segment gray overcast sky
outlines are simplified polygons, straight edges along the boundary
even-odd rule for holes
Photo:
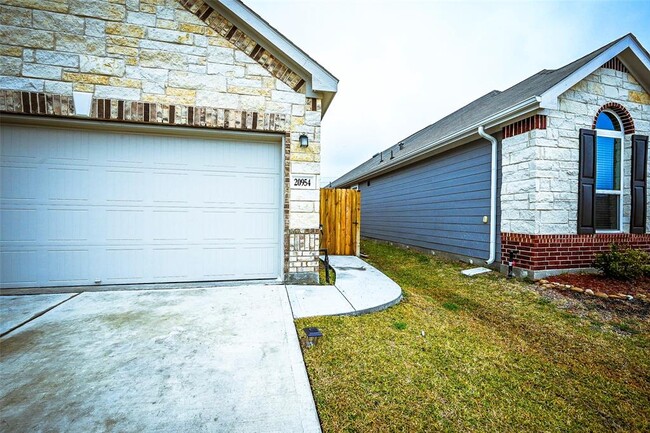
[[[586,54],[631,31],[646,48],[650,50],[650,1],[592,1],[570,2],[543,1],[497,2],[442,2],[430,0],[413,1],[313,0],[243,0],[247,4],[332,73],[340,80],[338,93],[322,123],[322,181],[330,182],[382,150],[492,90],[504,90],[542,69],[554,69]]]

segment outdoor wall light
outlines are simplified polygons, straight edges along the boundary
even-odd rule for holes
[[[303,134],[299,136],[300,147],[306,148],[304,147],[308,147],[309,143],[309,140],[307,135],[306,134]]]
[[[324,335],[322,333],[318,328],[314,327],[308,327],[303,329],[306,335],[306,339],[305,346],[307,348],[311,347],[317,344],[318,340]]]

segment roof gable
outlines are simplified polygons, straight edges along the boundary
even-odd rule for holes
[[[557,108],[558,97],[592,73],[614,58],[618,58],[645,90],[650,92],[650,56],[632,33],[621,38],[568,65],[553,72],[555,76],[554,84],[539,94],[542,108]]]
[[[211,28],[270,72],[273,76],[286,84],[296,92],[304,92],[308,97],[322,97],[322,114],[324,115],[337,90],[338,80],[324,68],[239,0],[178,0],[184,7]]]
[[[514,119],[519,118],[541,108],[556,108],[559,96],[612,59],[617,57],[646,91],[650,90],[650,56],[633,35],[628,34],[560,68],[553,70],[543,70],[503,91],[492,91],[462,108],[404,139],[382,152],[393,158],[382,158],[379,153],[333,182],[332,186],[346,186],[354,183],[420,160],[444,149],[470,141],[479,137],[477,130],[480,125],[489,130],[500,129],[502,125]]]

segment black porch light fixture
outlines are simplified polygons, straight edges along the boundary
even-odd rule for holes
[[[309,143],[309,140],[307,135],[306,134],[302,134],[299,138],[300,146],[301,147],[303,148],[308,147]]]
[[[314,327],[309,327],[302,329],[305,333],[306,337],[305,347],[308,348],[313,346],[317,344],[318,340],[324,335],[322,333],[318,328]]]

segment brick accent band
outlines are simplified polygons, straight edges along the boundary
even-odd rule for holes
[[[618,58],[619,57],[615,57],[604,64],[603,64],[602,68],[612,69],[621,72],[625,73],[629,73],[629,71],[626,67]]]
[[[218,108],[181,105],[176,105],[109,99],[93,99],[90,118],[100,120],[174,125],[212,128],[257,131],[264,132],[285,132],[290,130],[290,116],[283,114],[246,111]],[[0,90],[0,112],[23,114],[70,117],[75,115],[73,98],[66,95]]]
[[[530,117],[516,122],[506,126],[502,129],[503,138],[507,138],[511,137],[528,132],[535,129],[546,129],[547,125],[547,117],[544,115],[535,115]]]
[[[623,123],[624,134],[633,134],[635,131],[635,127],[633,119],[631,115],[627,109],[621,104],[612,102],[604,105],[600,108],[594,117],[592,125],[592,129],[596,129],[596,124],[598,117],[604,110],[608,110],[613,112],[617,114]]]
[[[320,229],[290,229],[288,235],[289,241],[288,274],[305,272],[318,273],[320,234]]]
[[[518,268],[535,271],[562,269],[589,268],[593,266],[593,262],[596,254],[610,250],[611,244],[650,251],[650,234],[634,234],[624,233],[577,235],[534,235],[510,233],[501,233],[501,255],[503,264],[507,263],[508,255],[511,250],[519,250],[516,260]]]
[[[219,34],[262,66],[274,76],[282,81],[297,92],[301,90],[304,86],[305,81],[296,73],[256,42],[253,38],[237,27],[227,19],[208,5],[202,0],[179,0],[180,4],[210,27],[213,30]]]

